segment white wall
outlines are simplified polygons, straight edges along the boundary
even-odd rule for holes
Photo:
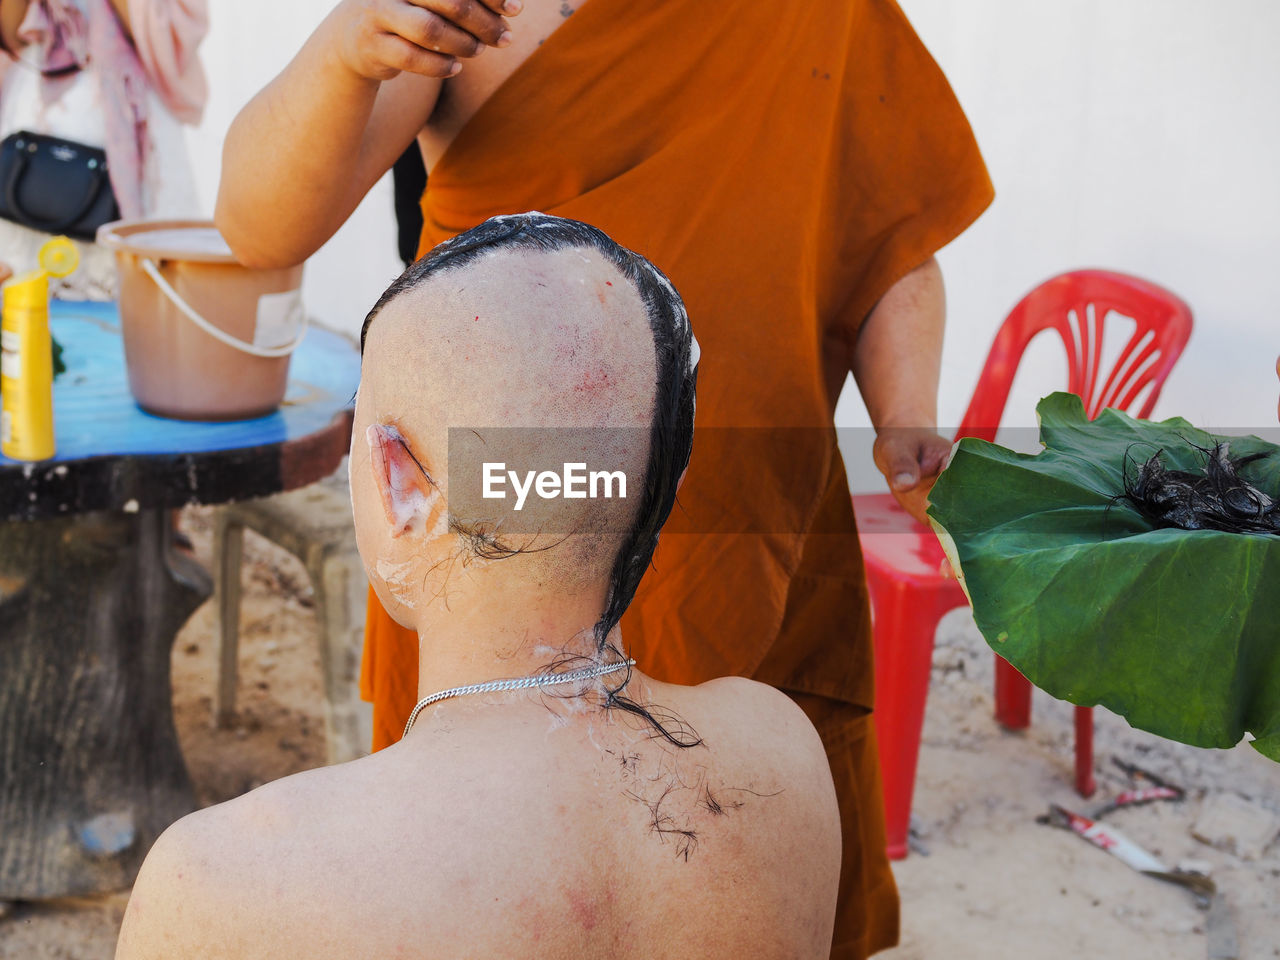
[[[1183,416],[1200,426],[1254,431],[1274,428],[1278,388],[1273,364],[1280,349],[1280,271],[1274,263],[1280,247],[1280,61],[1274,46],[1280,31],[1280,4],[1265,0],[1072,0],[1063,4],[1014,0],[899,0],[949,78],[973,125],[998,191],[993,208],[939,256],[948,287],[949,318],[940,395],[940,422],[953,428],[964,411],[994,333],[1009,308],[1036,283],[1066,269],[1096,265],[1137,274],[1169,287],[1190,303],[1196,329],[1152,416]],[[1005,422],[1032,426],[1035,399],[1066,382],[1060,347],[1045,341],[1031,353],[1011,399]],[[854,427],[869,423],[854,390],[845,390],[837,422]],[[864,432],[841,437],[847,447],[870,447]],[[853,482],[859,490],[874,486],[860,470]]]
[[[958,423],[998,323],[1025,291],[1058,271],[1099,265],[1141,275],[1173,289],[1193,306],[1197,328],[1155,411],[1156,416],[1180,415],[1208,427],[1262,429],[1273,425],[1277,386],[1272,366],[1279,349],[1280,272],[1272,262],[1280,248],[1280,62],[1274,42],[1280,35],[1280,3],[1264,0],[1072,0],[1060,3],[1019,0],[900,0],[950,79],[971,120],[996,184],[997,201],[976,225],[941,254],[951,310],[939,401],[942,424]],[[292,56],[328,6],[320,0],[213,0],[211,32],[203,51],[213,90],[205,121],[190,137],[199,188],[209,209],[216,189],[222,136],[238,108]],[[329,326],[355,332],[366,309],[398,270],[389,187],[383,182],[338,235],[310,263],[305,291],[311,312]],[[1012,396],[1006,422],[1031,426],[1035,399],[1065,382],[1059,348],[1047,341],[1032,349]],[[836,420],[845,427],[868,423],[854,390],[847,390]],[[869,448],[865,431],[851,431],[846,443]]]
[[[239,109],[286,65],[331,6],[321,0],[210,0],[210,31],[200,51],[210,82],[210,98],[201,126],[188,132],[187,140],[203,211],[211,216],[220,172],[222,143],[227,129]],[[326,326],[355,336],[368,309],[403,266],[397,255],[394,217],[389,177],[378,184],[336,236],[309,260],[304,279],[304,298],[310,315]]]

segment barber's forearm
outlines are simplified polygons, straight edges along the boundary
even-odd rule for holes
[[[862,323],[855,349],[853,373],[873,424],[876,428],[935,427],[937,422],[937,395],[945,320],[945,297],[941,273],[936,260],[931,258],[892,286]]]
[[[241,261],[251,266],[277,266],[301,262],[327,240],[354,209],[363,193],[356,181],[363,142],[380,83],[357,75],[342,64],[324,33],[327,25],[322,25],[284,71],[246,105],[230,127],[223,147],[223,164],[215,215],[217,225]]]

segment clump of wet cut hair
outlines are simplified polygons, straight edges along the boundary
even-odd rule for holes
[[[495,217],[436,246],[412,265],[384,292],[365,319],[360,342],[362,353],[371,322],[388,303],[432,278],[475,261],[487,253],[502,250],[552,253],[572,249],[596,251],[632,284],[644,307],[654,340],[656,363],[655,393],[648,455],[634,522],[622,538],[611,568],[605,607],[593,629],[598,658],[608,651],[608,636],[627,610],[656,550],[660,531],[675,504],[677,486],[691,456],[696,390],[698,349],[683,301],[668,278],[646,258],[618,244],[600,229],[579,221],[533,212]],[[620,684],[608,693],[607,705],[642,716],[668,741],[680,746],[692,746],[702,742],[686,728],[664,722],[641,705],[621,695],[630,677],[629,668]]]
[[[1280,534],[1280,504],[1240,475],[1240,469],[1268,455],[1261,452],[1237,458],[1230,457],[1228,442],[1218,442],[1211,449],[1186,441],[1205,456],[1204,470],[1199,473],[1168,469],[1162,460],[1163,448],[1130,471],[1131,461],[1126,453],[1123,497],[1149,522],[1158,528]]]

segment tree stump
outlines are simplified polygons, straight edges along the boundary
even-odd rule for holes
[[[150,845],[170,823],[195,808],[193,789],[177,741],[171,708],[170,653],[177,631],[210,593],[209,575],[191,558],[171,552],[169,510],[93,512],[65,518],[0,523],[0,899],[37,899],[105,892],[130,886]]]

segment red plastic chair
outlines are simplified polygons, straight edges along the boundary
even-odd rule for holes
[[[1189,339],[1193,321],[1189,308],[1179,297],[1145,280],[1100,270],[1081,270],[1057,276],[1034,289],[1010,312],[997,335],[956,438],[971,437],[994,440],[1018,365],[1029,342],[1036,334],[1053,328],[1061,337],[1068,360],[1068,390],[1082,397],[1090,419],[1106,407],[1126,410],[1148,390],[1136,416],[1148,417],[1168,375]],[[899,859],[906,857],[910,812],[936,627],[946,611],[968,603],[957,581],[941,574],[944,554],[933,532],[917,523],[888,494],[856,495],[853,501],[866,566],[874,621],[877,738],[882,769],[889,857]],[[996,656],[996,718],[1008,729],[1022,729],[1030,724],[1031,685],[1014,667]],[[1086,798],[1094,792],[1092,708],[1076,707],[1076,788]],[[1136,328],[1106,378],[1100,369],[1104,327],[1112,311],[1136,321]]]

